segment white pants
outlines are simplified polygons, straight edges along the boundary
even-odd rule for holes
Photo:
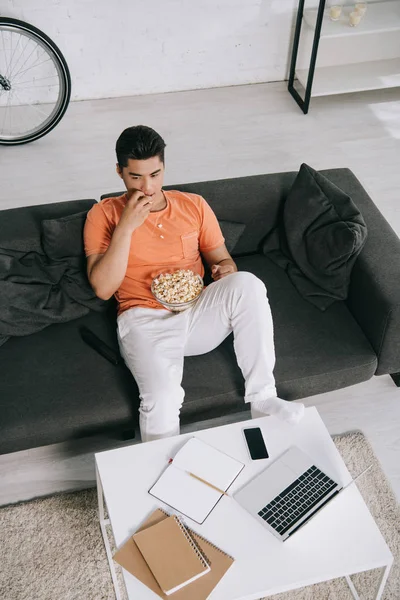
[[[184,391],[181,385],[183,374],[184,356],[200,355],[215,349],[233,330],[235,354],[245,381],[245,402],[266,399],[277,395],[273,373],[275,359],[272,318],[265,287],[262,281],[249,272],[235,272],[207,286],[194,306],[181,313],[173,313],[167,310],[137,307],[127,310],[118,317],[118,338],[121,354],[137,383],[140,395],[139,424],[143,442],[179,434],[179,416],[184,397]]]

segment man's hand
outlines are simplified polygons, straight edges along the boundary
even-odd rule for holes
[[[152,205],[152,201],[150,196],[145,196],[141,191],[135,190],[135,191],[127,193],[128,199],[121,216],[120,220],[117,227],[126,231],[132,234],[134,230],[141,226],[148,216]]]
[[[216,281],[236,271],[232,264],[214,264],[211,268],[211,274],[214,281]]]

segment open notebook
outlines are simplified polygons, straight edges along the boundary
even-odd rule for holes
[[[191,476],[191,473],[215,486],[221,490],[226,491],[237,477],[243,468],[244,464],[211,446],[198,438],[192,436],[176,454],[172,461],[149,491],[150,494],[201,525],[223,495],[222,493]]]

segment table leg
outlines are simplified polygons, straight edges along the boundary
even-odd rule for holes
[[[98,473],[97,466],[96,468],[97,494],[98,495],[99,521],[104,543],[112,579],[116,598],[116,600],[122,600],[122,596],[120,594],[117,577],[113,560],[111,548],[107,534],[106,525],[109,525],[110,523],[109,519],[105,519],[104,508],[104,500],[102,487],[100,477]]]
[[[361,600],[353,583],[350,577],[351,576],[345,576],[345,578],[352,594],[355,599],[356,600]]]
[[[380,600],[381,596],[382,596],[383,592],[392,564],[392,562],[385,567],[384,566],[381,578],[381,579],[378,585],[377,595],[376,596],[376,600]]]
[[[380,580],[378,584],[377,592],[376,593],[375,600],[379,600],[381,599],[386,582],[392,565],[391,563],[382,568],[382,572]],[[344,576],[355,600],[361,600],[361,599],[350,577],[351,576]]]

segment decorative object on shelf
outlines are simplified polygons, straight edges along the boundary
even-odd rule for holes
[[[356,11],[352,11],[349,16],[349,20],[350,26],[354,27],[358,25],[361,22],[362,18],[362,14],[361,14]]]
[[[329,12],[329,16],[332,21],[337,21],[341,18],[340,17],[342,10],[342,6],[340,5],[333,5],[332,7],[331,5]]]
[[[355,12],[359,13],[362,16],[364,16],[367,10],[367,3],[356,3],[355,8]]]
[[[311,97],[317,97],[348,93],[399,87],[400,57],[397,44],[400,32],[400,0],[386,0],[366,2],[345,2],[341,0],[321,0],[313,3],[313,7],[305,10],[305,0],[298,0],[298,8],[291,55],[288,90],[305,115],[308,113]],[[339,19],[335,22],[331,17],[331,9],[337,6],[342,8]],[[323,56],[319,57],[320,41],[323,48]],[[336,48],[339,60],[333,60]],[[356,55],[360,60],[353,62],[351,57]],[[300,37],[304,36],[304,43],[300,44]],[[306,57],[310,52],[309,65]],[[365,61],[361,58],[366,54]]]

